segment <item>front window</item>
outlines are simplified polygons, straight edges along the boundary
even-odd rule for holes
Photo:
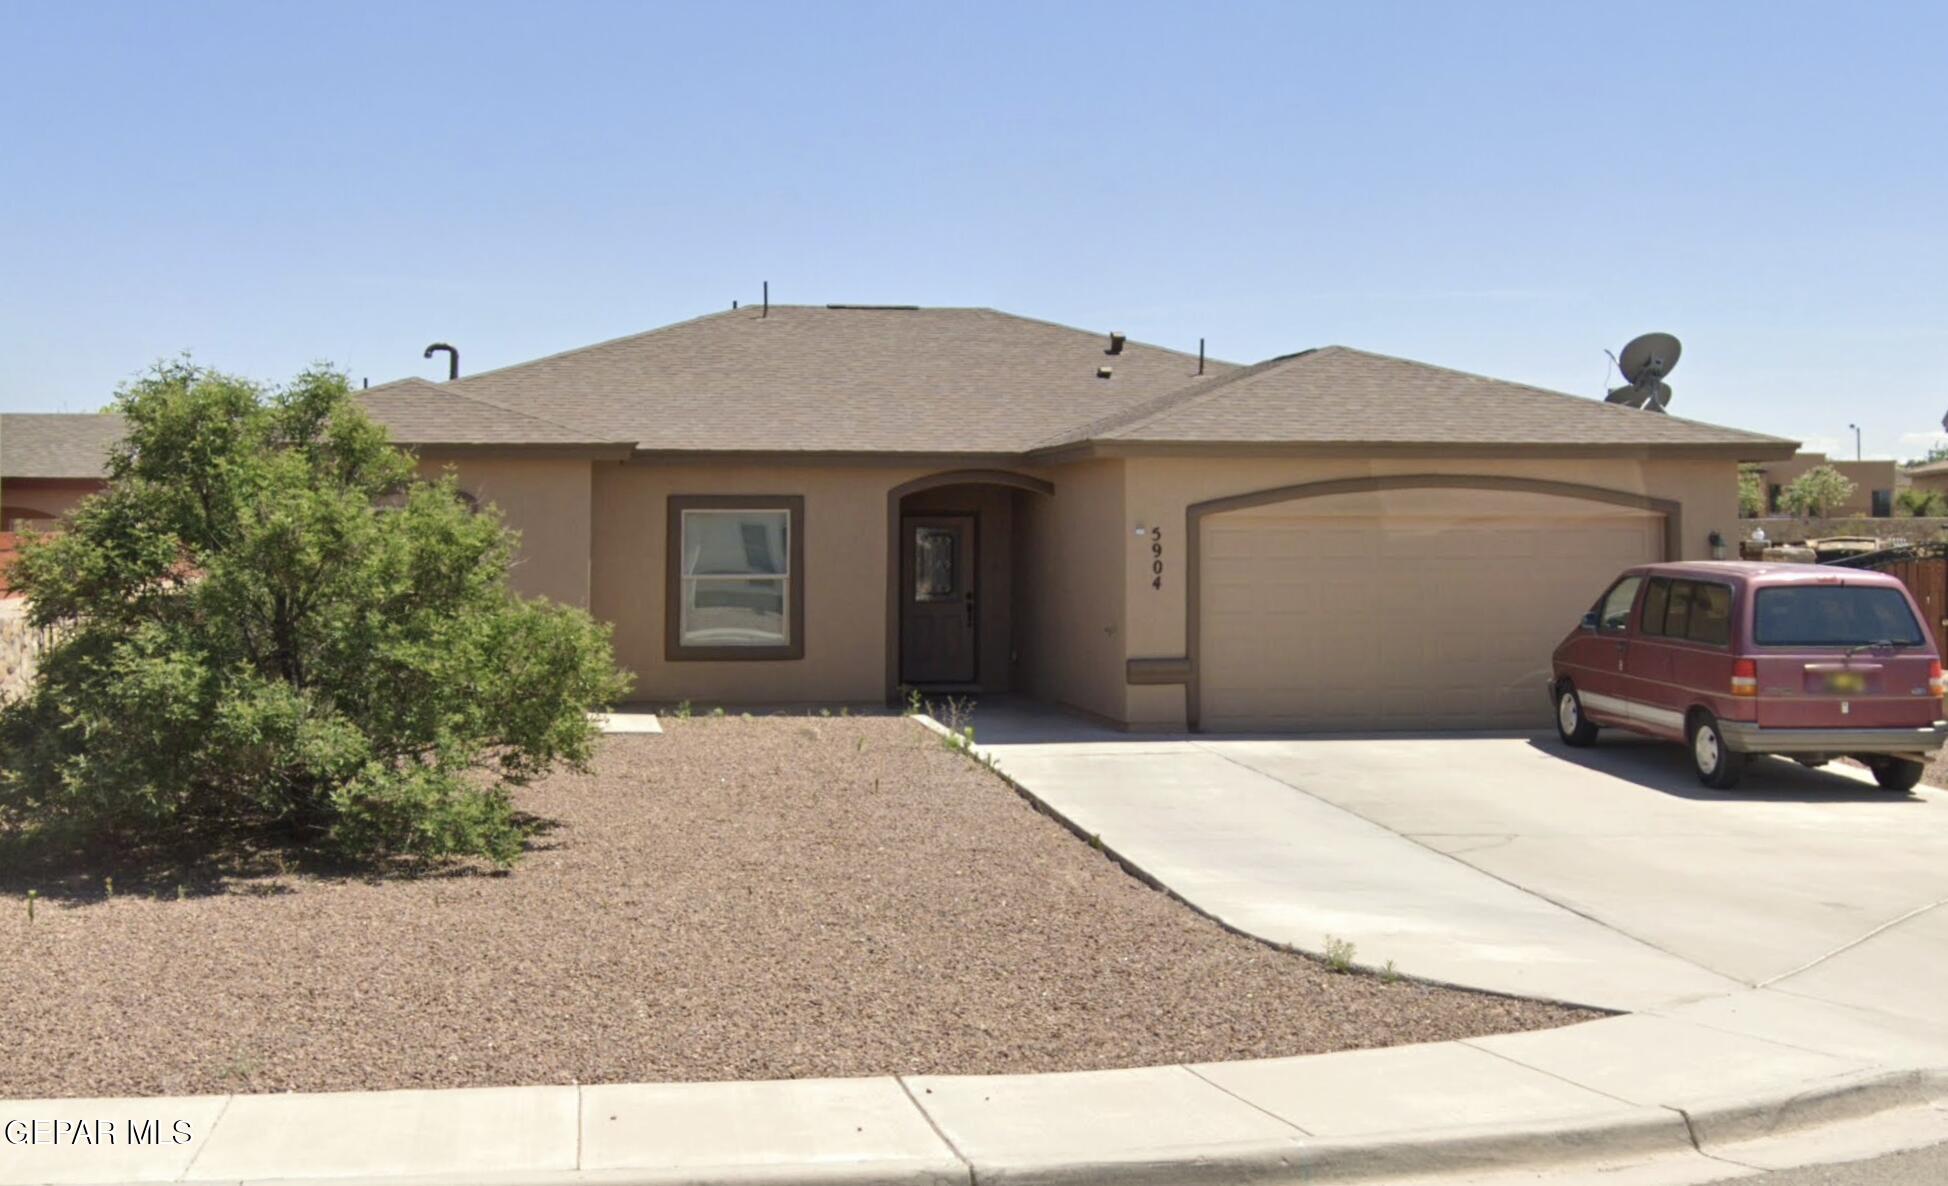
[[[1763,646],[1867,646],[1877,644],[1918,647],[1925,639],[1902,591],[1888,587],[1824,585],[1761,588],[1756,597],[1754,612],[1754,641]]]
[[[671,498],[671,561],[673,605],[668,637],[670,658],[795,658],[802,654],[801,572],[802,554],[800,500],[679,496]]]

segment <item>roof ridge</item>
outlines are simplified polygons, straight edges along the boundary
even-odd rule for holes
[[[922,311],[933,309],[983,312],[1018,321],[1060,329],[1086,336],[1107,338],[1109,331],[1099,333],[1069,324],[998,309],[991,306],[921,306]],[[1135,345],[1189,359],[1200,357],[1188,351],[1126,336],[1125,346]],[[1234,367],[1239,364],[1206,356],[1205,361]]]
[[[1240,380],[1262,373],[1283,363],[1333,347],[1311,348],[1269,358],[1218,376],[1201,383],[1196,379],[1183,386],[1139,404],[1062,432],[1030,446],[1031,451],[1087,441],[1105,432],[1134,426],[1163,413],[1193,406]]]

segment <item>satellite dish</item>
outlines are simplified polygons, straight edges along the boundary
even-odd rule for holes
[[[1630,341],[1616,360],[1617,366],[1629,385],[1609,390],[1605,402],[1663,413],[1672,397],[1672,388],[1662,379],[1675,367],[1681,354],[1681,342],[1669,333],[1654,332],[1638,336]]]

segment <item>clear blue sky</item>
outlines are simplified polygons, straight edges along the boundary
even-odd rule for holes
[[[986,305],[1087,327],[1246,360],[1334,341],[1593,395],[1604,386],[1604,349],[1653,328],[1685,339],[1673,411],[1852,451],[1848,421],[1863,425],[1868,455],[1912,455],[1938,436],[1948,388],[1948,6],[1284,4],[740,4],[10,4],[0,41],[0,408],[90,410],[150,361],[173,353],[270,380],[322,359],[374,380],[444,371],[419,354],[435,338],[456,343],[470,372],[752,301],[767,278],[777,301]]]

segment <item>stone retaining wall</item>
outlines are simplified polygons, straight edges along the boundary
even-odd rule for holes
[[[24,694],[32,679],[39,656],[46,642],[44,632],[34,628],[27,622],[25,602],[17,598],[0,599],[0,700],[9,700]]]
[[[1805,540],[1841,536],[1871,536],[1877,538],[1902,538],[1914,544],[1948,536],[1948,518],[1936,517],[1842,518],[1800,519],[1783,517],[1738,520],[1738,539],[1748,539],[1756,528],[1763,528],[1769,542],[1797,543]]]

